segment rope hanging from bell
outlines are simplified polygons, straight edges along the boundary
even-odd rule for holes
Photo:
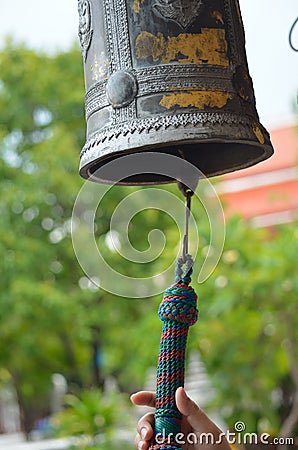
[[[149,450],[177,450],[182,447],[177,443],[175,438],[180,431],[181,415],[175,403],[175,393],[178,387],[184,386],[185,356],[188,332],[189,327],[197,322],[198,312],[196,305],[197,301],[197,295],[190,285],[192,272],[193,260],[190,254],[188,254],[188,227],[190,212],[190,204],[193,193],[191,190],[180,184],[179,187],[186,198],[186,221],[185,226],[186,230],[184,235],[182,257],[178,258],[176,265],[176,274],[175,283],[166,290],[158,311],[158,316],[163,322],[157,371],[156,400],[155,425],[155,442],[151,445]]]

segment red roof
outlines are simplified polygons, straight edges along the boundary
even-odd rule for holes
[[[271,130],[271,139],[275,152],[273,156],[267,160],[247,169],[242,170],[227,174],[221,177],[221,182],[217,185],[217,189],[223,201],[226,216],[236,212],[242,214],[245,218],[250,219],[260,216],[274,215],[288,211],[298,211],[298,172],[297,168],[298,158],[298,131],[296,127],[291,126]]]

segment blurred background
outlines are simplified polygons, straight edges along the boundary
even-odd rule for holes
[[[161,296],[139,300],[116,297],[94,286],[80,268],[73,251],[70,233],[70,220],[75,199],[83,183],[78,174],[79,154],[85,138],[83,67],[77,37],[77,1],[0,0],[0,250],[1,285],[0,298],[0,448],[41,450],[58,449],[110,450],[132,448],[136,421],[144,410],[131,407],[129,395],[140,389],[153,389],[161,326],[156,313]],[[193,283],[199,297],[200,320],[190,331],[187,362],[186,387],[190,394],[216,421],[224,430],[233,429],[236,421],[244,421],[247,432],[268,433],[272,436],[298,436],[298,270],[297,263],[298,241],[298,142],[297,127],[298,55],[289,45],[289,31],[298,14],[297,0],[240,0],[247,42],[247,56],[261,122],[270,132],[275,152],[271,159],[254,167],[213,180],[214,186],[223,204],[226,218],[226,239],[222,257],[211,277],[203,284]],[[146,249],[148,232],[153,229],[162,229],[168,241],[160,260],[133,268],[137,277],[160,268],[175,256],[179,243],[179,233],[168,216],[157,210],[148,210],[136,216],[130,224],[129,233],[133,245],[140,250]],[[97,213],[96,235],[106,256],[124,273],[130,271],[127,262],[115,254],[109,244],[109,221],[115,207],[133,189],[115,186],[108,194]],[[198,219],[200,239],[198,258],[204,255],[208,246],[208,222]],[[298,48],[298,24],[293,33],[293,45]],[[200,217],[200,205],[193,201],[194,217]],[[176,185],[165,188],[177,194]]]

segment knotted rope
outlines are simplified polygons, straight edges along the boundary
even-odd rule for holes
[[[186,346],[189,326],[193,325],[197,321],[198,311],[196,307],[197,295],[191,286],[190,286],[193,262],[191,256],[187,254],[184,258],[179,258],[177,262],[175,283],[165,291],[163,299],[159,307],[158,314],[163,323],[157,371],[156,403],[155,422],[155,442],[150,446],[150,450],[178,450],[182,447],[176,442],[175,437],[180,431],[181,414],[178,409],[175,403],[175,393],[178,387],[184,386],[185,356]],[[185,275],[183,275],[183,266],[185,263]]]

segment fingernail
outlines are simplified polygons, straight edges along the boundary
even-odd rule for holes
[[[138,450],[142,450],[143,449],[144,441],[139,441],[138,444]]]
[[[145,439],[147,433],[147,429],[144,427],[142,427],[140,431],[141,438],[144,439]]]
[[[185,400],[189,400],[189,398],[185,391],[186,390],[182,387],[181,389],[182,393],[181,391],[182,396]]]

